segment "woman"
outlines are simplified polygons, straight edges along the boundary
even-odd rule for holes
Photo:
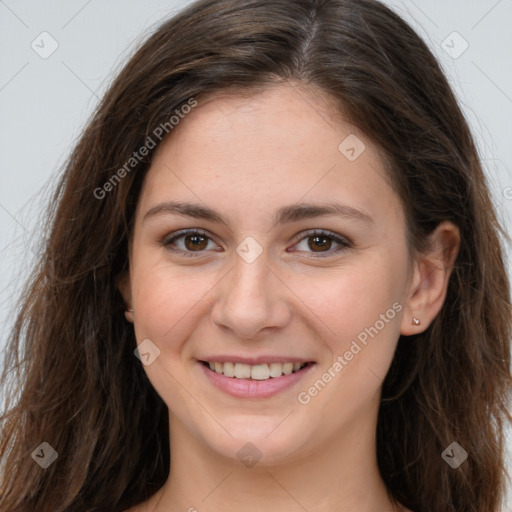
[[[266,509],[319,511],[499,511],[504,488],[503,427],[512,419],[506,408],[510,390],[510,300],[499,236],[504,234],[496,218],[472,136],[439,65],[419,37],[389,9],[371,0],[202,1],[163,24],[134,55],[113,83],[72,154],[49,214],[49,244],[28,286],[11,341],[6,369],[23,367],[19,397],[12,397],[2,421],[1,511],[257,511]]]

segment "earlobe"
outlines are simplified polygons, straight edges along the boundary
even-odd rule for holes
[[[124,315],[125,313],[125,317],[128,322],[132,323],[134,322],[133,309],[126,309]]]
[[[119,278],[117,287],[121,295],[126,306],[125,313],[125,317],[127,321],[133,323],[134,321],[134,317],[132,305],[130,280],[129,273],[127,272]]]
[[[460,233],[458,227],[447,220],[438,225],[429,238],[430,245],[429,250],[417,257],[409,294],[406,304],[400,333],[407,336],[425,331],[441,309],[446,296],[449,280],[460,246]]]

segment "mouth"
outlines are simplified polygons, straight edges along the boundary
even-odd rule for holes
[[[258,364],[249,364],[231,361],[198,361],[200,368],[211,384],[220,390],[229,395],[241,398],[268,398],[294,385],[300,380],[317,364],[313,361],[307,362],[299,361],[293,362],[289,361],[283,362],[258,362]]]

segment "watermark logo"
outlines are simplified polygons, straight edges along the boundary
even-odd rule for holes
[[[468,457],[468,454],[462,446],[456,442],[452,442],[442,453],[441,456],[453,469],[457,469]]]
[[[237,457],[246,467],[250,468],[254,466],[262,457],[262,453],[253,443],[247,442],[237,453]]]
[[[243,260],[247,263],[251,264],[262,254],[263,250],[262,246],[251,236],[248,236],[237,246],[236,251]]]
[[[156,358],[160,356],[160,350],[150,339],[144,339],[138,346],[134,351],[135,356],[146,366],[150,365],[154,362]]]
[[[35,462],[37,462],[43,469],[47,469],[58,457],[58,454],[50,444],[46,442],[43,442],[32,452],[31,456]]]
[[[465,40],[461,34],[456,31],[453,31],[442,41],[441,46],[444,51],[453,59],[459,58],[469,47],[469,43]]]
[[[364,143],[354,134],[350,134],[339,144],[338,149],[349,161],[353,162],[365,151],[366,147]]]
[[[43,59],[47,59],[58,49],[59,45],[57,41],[47,32],[43,30],[31,43],[31,48]]]

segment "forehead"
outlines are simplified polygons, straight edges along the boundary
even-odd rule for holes
[[[225,92],[214,95],[202,101],[184,117],[158,149],[145,179],[141,201],[148,207],[158,201],[168,200],[169,196],[199,200],[208,198],[224,208],[246,207],[249,215],[249,206],[269,209],[278,203],[323,200],[343,200],[349,204],[357,204],[363,209],[378,212],[396,205],[398,199],[390,186],[379,151],[359,129],[342,118],[332,102],[323,95],[294,86],[278,85],[256,92],[247,93]]]

